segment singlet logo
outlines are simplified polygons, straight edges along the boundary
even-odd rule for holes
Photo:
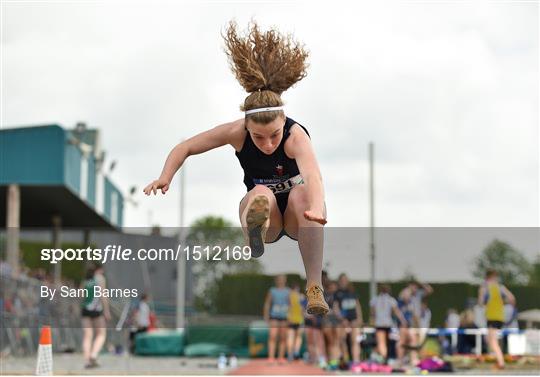
[[[303,177],[299,174],[295,176],[290,178],[289,179],[289,175],[277,178],[263,179],[253,178],[254,185],[258,185],[258,184],[267,186],[274,194],[285,193],[289,192],[293,187],[299,184],[303,184]]]
[[[342,301],[342,309],[345,310],[351,310],[356,308],[356,300],[353,298],[347,298]]]
[[[283,176],[284,169],[283,166],[278,164],[276,167],[276,171],[278,176]]]

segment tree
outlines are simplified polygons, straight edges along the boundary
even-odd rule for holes
[[[191,225],[185,241],[192,251],[196,247],[202,251],[200,260],[193,260],[196,255],[192,253],[192,270],[194,279],[195,307],[199,310],[211,312],[215,309],[215,301],[217,293],[217,282],[224,274],[247,273],[263,273],[263,267],[257,259],[246,259],[244,253],[240,260],[235,259],[239,254],[233,255],[232,250],[248,251],[244,249],[245,243],[243,233],[241,228],[233,226],[231,222],[223,218],[209,215],[198,219]]]
[[[540,256],[539,254],[534,262],[531,267],[529,281],[529,285],[540,287]]]
[[[490,269],[496,270],[504,284],[511,285],[520,285],[527,284],[530,275],[531,265],[521,252],[514,248],[506,242],[495,239],[489,245],[485,247],[480,256],[475,259],[475,268],[472,274],[477,278],[484,279],[486,271]]]

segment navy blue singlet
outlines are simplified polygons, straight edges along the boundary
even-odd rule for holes
[[[247,132],[241,151],[235,153],[244,171],[244,182],[248,192],[258,184],[265,185],[275,194],[280,211],[283,215],[287,205],[288,195],[290,191],[295,185],[303,183],[298,167],[295,160],[288,157],[285,152],[284,147],[286,141],[290,135],[290,129],[294,124],[298,124],[309,135],[308,130],[287,116],[283,130],[283,136],[280,145],[270,156],[258,149]]]
[[[356,306],[356,295],[352,292],[347,289],[339,289],[335,294],[335,298],[339,304],[339,308],[343,317],[349,321],[353,321],[357,319]]]

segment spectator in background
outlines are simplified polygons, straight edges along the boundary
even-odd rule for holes
[[[432,313],[427,304],[426,299],[423,299],[421,305],[419,317],[418,341],[419,344],[422,344],[426,337],[431,324]]]
[[[326,368],[327,365],[325,340],[322,331],[323,315],[318,315],[308,314],[306,310],[304,319],[306,336],[307,345],[310,362],[314,364],[318,363],[319,367]],[[327,272],[323,269],[321,279],[325,293],[329,281]]]
[[[421,317],[422,302],[425,298],[433,293],[433,288],[427,283],[423,284],[413,279],[399,294],[399,298],[402,299],[405,295],[409,297],[410,302],[415,315],[419,318]]]
[[[338,279],[338,289],[335,294],[335,304],[337,307],[341,324],[339,329],[342,347],[343,351],[343,355],[349,354],[347,344],[350,343],[350,353],[349,360],[351,361],[351,368],[354,368],[360,361],[360,344],[358,340],[358,336],[363,322],[361,308],[358,298],[357,298],[352,284],[345,273],[341,273]],[[349,340],[347,343],[347,337]]]
[[[308,315],[306,311],[304,320],[305,324],[305,328],[307,347],[310,362],[313,364],[318,363],[321,368],[327,367],[326,366],[325,345],[322,333],[322,316],[318,315],[309,314]]]
[[[304,315],[306,300],[305,296],[300,291],[300,286],[298,283],[294,283],[290,292],[289,300],[288,323],[287,353],[289,361],[300,359],[300,351],[302,344],[303,335]]]
[[[97,362],[97,358],[106,340],[106,322],[110,320],[109,304],[106,297],[94,297],[94,287],[99,285],[102,289],[106,289],[106,281],[103,272],[103,268],[100,264],[91,267],[87,270],[86,279],[83,283],[83,288],[86,289],[86,296],[82,304],[82,312],[83,342],[82,346],[85,363],[85,368],[92,368],[99,367],[99,363]],[[96,333],[94,340],[94,329]]]
[[[409,351],[410,358],[409,361],[411,365],[416,365],[418,362],[418,352],[416,348],[418,345],[418,334],[419,320],[418,311],[415,309],[412,298],[412,290],[404,289],[400,295],[400,299],[398,302],[398,306],[405,321],[400,328],[400,334],[399,341],[397,345],[397,353],[399,361],[403,364],[405,360],[406,351]]]
[[[276,349],[278,347],[278,362],[285,362],[285,356],[287,333],[287,320],[289,305],[290,290],[286,285],[286,275],[278,275],[275,279],[275,286],[270,289],[266,296],[263,315],[265,320],[269,325],[268,352],[268,361],[272,363],[275,361]]]
[[[379,286],[379,294],[371,300],[370,305],[371,323],[375,326],[376,330],[375,334],[378,354],[387,362],[388,356],[388,350],[389,334],[393,325],[392,314],[397,318],[401,326],[405,325],[406,321],[398,307],[398,301],[390,295],[391,291],[390,286],[385,284]]]
[[[135,344],[136,336],[141,333],[147,332],[150,326],[150,322],[151,312],[150,308],[148,304],[148,296],[145,292],[141,297],[141,299],[133,313],[134,325],[130,333],[130,349],[133,354],[135,351]]]
[[[455,308],[449,308],[447,312],[447,316],[445,320],[445,328],[450,329],[456,329],[460,327],[460,316]]]
[[[338,309],[337,305],[334,305],[335,299],[335,294],[338,288],[337,282],[328,280],[326,288],[325,286],[324,296],[326,301],[330,308],[329,313],[325,316],[322,317],[322,321],[323,333],[325,338],[328,364],[327,367],[330,370],[337,370],[339,366],[340,353],[339,340],[339,331],[340,323]]]
[[[456,350],[455,346],[452,342],[452,336],[456,336],[455,334],[460,326],[460,317],[455,308],[448,308],[447,315],[445,321],[445,328],[450,332],[445,335],[441,335],[439,338],[443,348],[445,354],[453,355]],[[454,333],[454,335],[451,334]]]
[[[476,329],[478,328],[475,322],[475,315],[473,309],[467,309],[461,313],[460,317],[460,321],[458,337],[457,352],[460,354],[471,354],[476,346],[476,336],[473,334],[464,334],[464,330],[471,329]]]
[[[499,281],[498,273],[494,270],[489,269],[486,273],[486,277],[484,282],[480,287],[478,293],[478,305],[485,305],[485,315],[488,329],[487,340],[490,350],[495,353],[498,368],[502,370],[505,366],[504,356],[498,342],[498,335],[499,331],[503,326],[505,321],[504,312],[504,305],[505,301],[515,307],[515,298],[511,292],[503,285]]]

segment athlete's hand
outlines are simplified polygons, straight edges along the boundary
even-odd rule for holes
[[[143,189],[143,191],[146,195],[150,195],[152,192],[155,196],[156,194],[158,189],[161,189],[162,194],[164,194],[168,191],[170,183],[166,180],[162,178],[158,178],[160,179],[155,180]]]
[[[322,210],[320,214],[316,212],[311,210],[308,210],[304,212],[304,217],[308,220],[312,221],[325,225],[327,222],[326,218],[322,215]]]

